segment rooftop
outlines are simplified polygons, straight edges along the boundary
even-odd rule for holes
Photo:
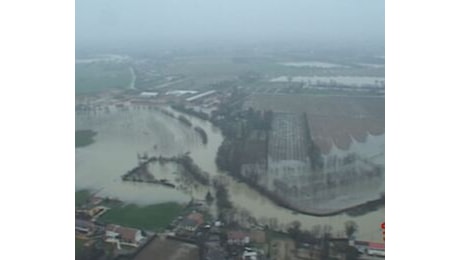
[[[106,226],[106,231],[110,231],[116,233],[118,233],[121,237],[122,239],[130,241],[135,241],[136,233],[141,230],[132,228],[124,227],[116,225],[110,224]]]
[[[247,232],[243,231],[229,231],[227,235],[228,239],[235,240],[242,240],[249,236],[249,234]]]
[[[75,220],[75,224],[77,227],[84,228],[95,228],[95,224],[91,222],[86,220],[77,219]]]
[[[371,242],[368,244],[368,248],[370,249],[374,249],[383,250],[385,249],[385,244],[383,243],[375,243]]]

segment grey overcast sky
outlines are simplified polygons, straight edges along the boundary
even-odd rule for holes
[[[76,45],[107,44],[113,45],[122,44],[135,44],[150,43],[182,45],[201,43],[225,42],[234,43],[308,40],[316,41],[357,42],[365,41],[384,45],[384,17],[385,7],[384,0],[76,0]]]

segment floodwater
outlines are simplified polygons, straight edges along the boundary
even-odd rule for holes
[[[316,225],[331,225],[333,234],[344,233],[344,223],[348,220],[354,220],[358,225],[357,239],[378,242],[382,241],[380,223],[384,221],[384,208],[358,217],[350,217],[344,214],[328,217],[316,217],[299,214],[295,214],[291,211],[278,206],[243,183],[239,183],[223,172],[218,171],[215,162],[217,151],[223,139],[219,129],[214,127],[207,121],[187,116],[194,126],[200,126],[208,133],[208,142],[205,146],[196,132],[175,120],[157,111],[144,108],[131,108],[125,111],[111,107],[107,112],[103,109],[85,114],[76,114],[76,129],[91,129],[97,132],[94,143],[85,147],[76,148],[76,190],[85,188],[99,191],[99,195],[115,197],[127,202],[142,204],[150,204],[169,201],[188,202],[192,196],[198,199],[204,199],[206,192],[210,189],[200,185],[193,184],[186,190],[169,188],[154,184],[121,182],[121,175],[136,166],[138,162],[137,154],[172,156],[189,152],[195,163],[212,176],[219,176],[227,181],[231,201],[243,216],[248,213],[263,223],[268,222],[270,218],[275,218],[278,226],[281,230],[294,221],[300,221],[303,229],[310,229]],[[165,178],[177,181],[179,177],[176,167],[168,165],[164,166],[152,165],[150,169],[157,178]],[[174,115],[181,114],[173,110]]]
[[[309,61],[305,61],[307,62],[286,62],[278,63],[281,65],[293,67],[308,67],[327,68],[334,68],[345,67],[345,66],[338,64],[331,63],[325,62]]]

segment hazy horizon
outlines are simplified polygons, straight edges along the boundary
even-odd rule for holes
[[[164,0],[133,0],[129,1],[115,0],[76,0],[75,32],[77,48],[100,46],[112,48],[139,47],[163,47],[184,48],[220,46],[275,45],[290,44],[294,46],[300,44],[343,46],[369,45],[383,48],[385,31],[384,26],[385,4],[384,0],[294,0],[290,1],[268,0],[254,0],[250,1],[238,0],[231,1],[217,0],[196,0],[192,1]]]

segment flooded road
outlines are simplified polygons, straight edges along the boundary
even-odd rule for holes
[[[97,111],[84,114],[76,114],[76,130],[89,129],[96,131],[95,142],[87,147],[76,148],[76,190],[85,189],[97,190],[101,196],[116,197],[124,201],[141,204],[150,204],[169,201],[188,202],[192,196],[198,199],[204,199],[205,195],[209,188],[199,185],[192,185],[186,190],[173,189],[154,184],[121,182],[121,176],[138,164],[137,154],[172,156],[188,152],[198,166],[212,176],[220,176],[227,181],[230,198],[235,207],[241,211],[248,213],[263,223],[268,222],[270,218],[276,219],[278,228],[283,229],[290,223],[297,220],[302,224],[301,229],[310,229],[316,225],[331,225],[333,234],[343,233],[346,220],[354,220],[358,225],[357,239],[381,242],[380,223],[384,221],[384,208],[374,212],[358,217],[350,217],[344,214],[330,217],[316,217],[299,214],[295,214],[290,210],[279,207],[243,183],[239,183],[217,168],[215,161],[218,148],[223,140],[220,130],[207,121],[185,115],[194,126],[199,126],[205,130],[208,136],[208,141],[205,146],[197,132],[175,119],[155,110],[144,108],[131,108],[125,111],[111,107],[106,110],[102,109]],[[151,172],[159,178],[165,178],[176,179],[181,177],[177,174],[177,168],[169,165],[160,167],[155,165],[150,168]],[[177,117],[178,112],[171,110]]]

